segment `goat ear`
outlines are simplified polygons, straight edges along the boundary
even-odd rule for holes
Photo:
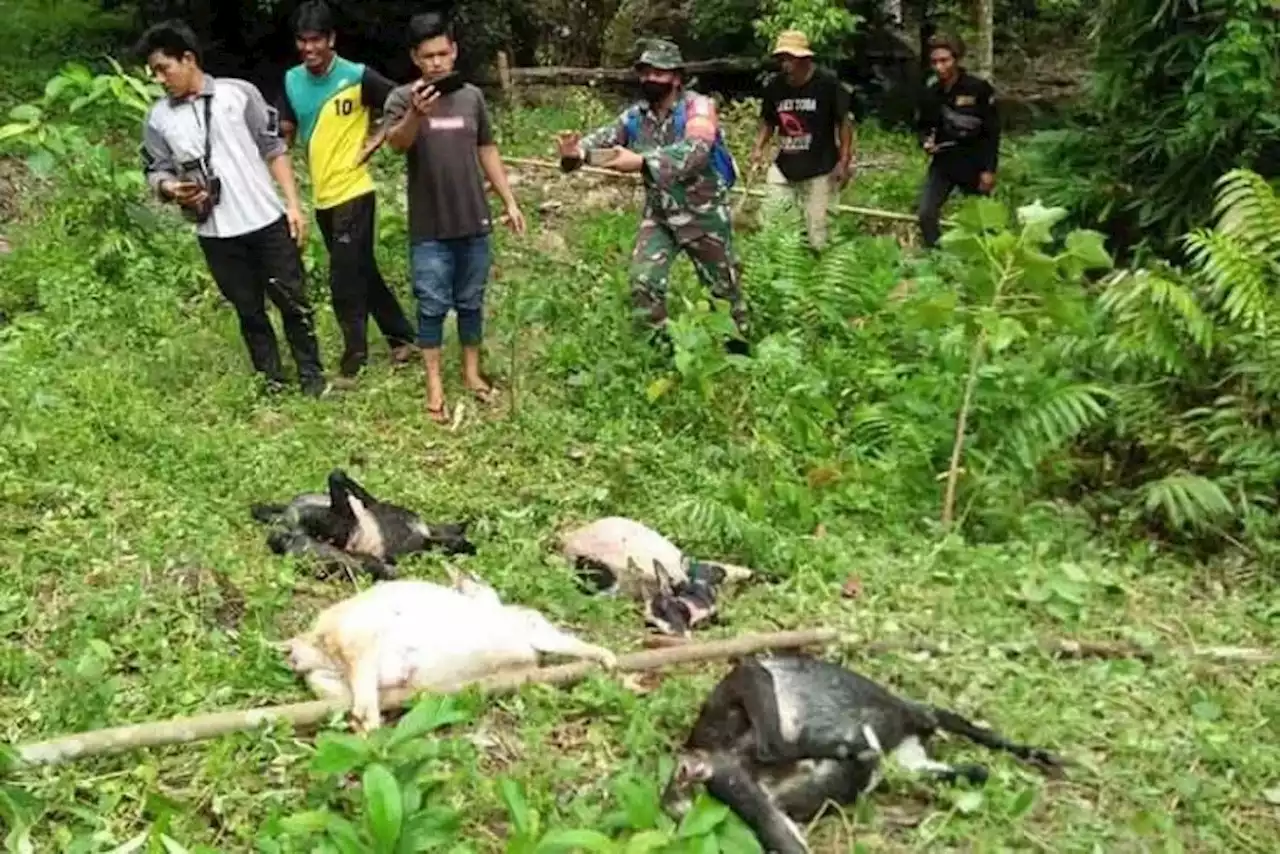
[[[659,560],[653,559],[653,565],[659,586],[659,591],[664,595],[673,595],[673,590],[671,578],[668,572]]]

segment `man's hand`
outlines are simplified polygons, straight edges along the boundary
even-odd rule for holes
[[[843,189],[848,184],[855,174],[856,169],[851,160],[840,160],[837,164],[832,173],[832,180],[839,189]]]
[[[504,218],[508,225],[517,236],[525,236],[527,228],[525,219],[517,204],[513,203],[506,206],[506,212]]]
[[[994,189],[996,177],[994,172],[987,171],[980,174],[978,184],[979,190],[983,193],[990,193]]]
[[[207,195],[206,191],[199,185],[195,183],[170,179],[161,183],[160,188],[163,193],[180,205],[186,207],[201,203]]]
[[[431,85],[420,80],[415,83],[412,91],[411,102],[414,110],[421,116],[428,116],[433,110],[440,97],[440,93]]]
[[[557,147],[558,155],[563,159],[579,160],[583,159],[580,134],[574,131],[562,131],[557,136]]]
[[[644,166],[644,158],[639,154],[623,147],[615,147],[612,151],[612,156],[605,166],[615,171],[625,173],[633,173],[640,172]]]
[[[924,151],[928,154],[931,155],[935,154],[937,150],[937,146],[934,138],[931,136],[925,140],[922,146]]]
[[[292,237],[300,249],[304,245],[306,234],[306,221],[298,207],[290,205],[286,211],[286,216],[291,237]]]

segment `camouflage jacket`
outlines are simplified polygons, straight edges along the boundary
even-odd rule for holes
[[[580,142],[584,150],[622,146],[643,155],[645,162],[642,172],[646,193],[644,217],[674,228],[695,227],[706,232],[719,233],[728,226],[727,185],[711,164],[711,144],[701,139],[676,139],[674,110],[661,117],[655,114],[646,102],[637,102],[620,113],[614,121],[587,134]],[[682,96],[688,100],[686,116],[691,117],[696,106],[715,111],[711,99],[687,89]],[[627,120],[633,111],[639,113],[638,132],[636,139],[628,139]]]

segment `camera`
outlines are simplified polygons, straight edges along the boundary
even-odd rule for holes
[[[185,218],[198,224],[206,222],[211,215],[214,207],[220,202],[221,192],[221,182],[219,177],[213,174],[204,158],[184,162],[179,165],[181,172],[180,179],[195,184],[205,191],[205,198],[192,205],[182,205],[181,210]]]

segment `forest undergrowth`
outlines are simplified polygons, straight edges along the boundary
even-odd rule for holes
[[[555,532],[604,514],[639,518],[695,554],[749,564],[772,576],[723,603],[723,623],[703,635],[828,625],[847,635],[843,660],[906,693],[988,721],[1014,739],[1053,746],[1078,764],[1053,782],[999,756],[983,791],[930,786],[904,779],[847,815],[823,818],[810,835],[816,851],[950,849],[1263,851],[1279,830],[1280,752],[1273,738],[1280,686],[1272,667],[1205,661],[1184,653],[1199,646],[1276,646],[1272,491],[1280,450],[1268,431],[1276,281],[1249,265],[1261,239],[1248,230],[1204,232],[1204,269],[1113,275],[1099,235],[1071,230],[1051,201],[1022,197],[1015,139],[997,202],[948,208],[959,223],[937,258],[914,250],[911,230],[838,215],[829,256],[809,259],[794,220],[760,218],[755,200],[734,201],[758,342],[753,360],[724,355],[724,312],[708,312],[686,261],[673,279],[675,359],[663,361],[630,328],[625,270],[641,192],[624,181],[513,169],[530,235],[498,233],[486,359],[504,396],[492,412],[468,402],[457,430],[440,429],[425,416],[419,368],[392,370],[375,330],[372,366],[358,389],[320,399],[261,397],[248,371],[234,316],[221,301],[182,222],[146,202],[130,138],[147,92],[107,69],[63,74],[38,113],[18,107],[3,152],[30,165],[12,253],[0,266],[0,580],[0,737],[10,746],[103,726],[303,700],[307,695],[271,646],[353,589],[349,581],[316,581],[304,564],[271,555],[248,504],[318,488],[334,466],[435,521],[471,517],[478,554],[451,563],[617,651],[639,648],[645,630],[633,606],[584,596],[550,546]],[[399,746],[379,743],[376,757],[337,720],[319,737],[278,727],[197,744],[12,772],[0,780],[7,851],[107,851],[135,839],[152,850],[304,852],[324,833],[334,851],[743,850],[742,831],[706,802],[678,834],[653,806],[670,755],[721,669],[713,665],[638,680],[598,675],[571,689],[529,688],[509,698],[418,707]],[[868,125],[859,134],[864,168],[844,201],[909,212],[923,167],[908,137]],[[554,130],[606,120],[611,108],[579,93],[495,113],[506,155],[548,158]],[[388,152],[377,156],[382,267],[407,308],[402,168]],[[1033,649],[1043,637],[1120,641],[1171,651],[1151,659],[1052,660]],[[332,367],[341,341],[328,303],[324,252],[314,228],[306,256],[325,358]],[[1265,191],[1240,176],[1232,186],[1249,222],[1276,215]],[[747,151],[751,106],[727,108],[735,151]],[[405,566],[411,577],[444,579],[446,559],[423,555]],[[964,448],[952,466],[959,412],[967,412]],[[943,524],[949,475],[955,475],[951,525]],[[96,101],[69,115],[66,104],[100,89]],[[901,644],[901,652],[869,653],[868,643]]]

